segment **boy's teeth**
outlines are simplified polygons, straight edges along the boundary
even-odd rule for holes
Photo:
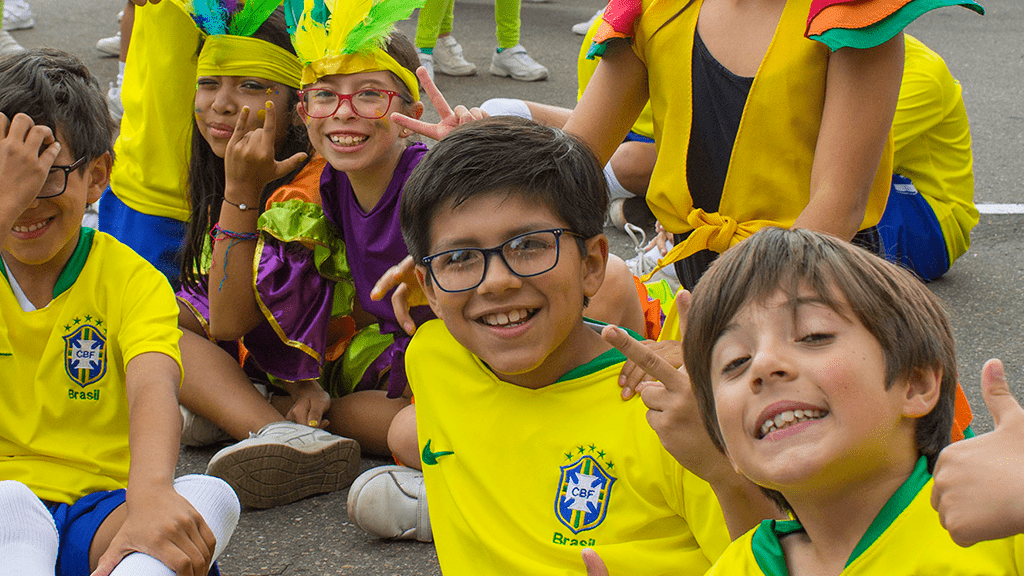
[[[369,136],[359,136],[331,135],[330,137],[331,141],[337,144],[345,146],[352,146],[357,145],[367,140]]]
[[[485,324],[493,326],[503,326],[517,323],[527,318],[530,312],[528,309],[519,309],[506,312],[500,312],[486,315],[481,318]]]
[[[782,412],[771,419],[766,420],[761,426],[760,431],[762,438],[772,432],[788,427],[789,425],[809,420],[818,419],[824,416],[825,411],[816,409],[806,410],[799,410]]]
[[[44,220],[39,222],[32,224],[28,226],[13,226],[13,231],[20,233],[29,233],[37,230],[43,227],[47,224],[48,220]]]

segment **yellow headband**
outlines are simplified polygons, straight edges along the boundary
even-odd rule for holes
[[[385,51],[380,48],[370,53],[344,54],[336,56],[329,56],[312,62],[305,66],[302,73],[302,85],[307,86],[314,83],[324,76],[339,74],[350,74],[385,70],[396,74],[409,90],[413,101],[418,101],[420,97],[417,78],[414,73],[401,65]]]
[[[222,35],[212,35],[206,39],[198,59],[197,76],[252,76],[267,79],[294,88],[300,88],[303,75],[302,66],[297,56],[280,47],[265,41],[244,36]]]

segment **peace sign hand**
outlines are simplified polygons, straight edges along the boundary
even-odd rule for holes
[[[441,140],[453,129],[462,124],[485,118],[489,116],[486,112],[479,108],[467,109],[464,105],[459,105],[453,110],[435,84],[430,78],[425,68],[421,66],[417,69],[416,73],[433,106],[440,116],[440,121],[435,124],[424,122],[397,112],[391,114],[391,120],[402,127],[435,140]]]
[[[654,379],[641,382],[636,386],[636,391],[648,408],[647,419],[668,452],[684,467],[713,485],[721,479],[734,480],[735,472],[725,456],[715,448],[704,426],[690,382],[684,367],[677,368],[649,347],[635,340],[618,327],[606,326],[602,332],[602,337],[621,352],[641,370]],[[681,291],[676,298],[682,332],[685,333],[685,323],[691,299],[689,291]]]
[[[242,186],[253,197],[237,200],[254,204],[258,202],[260,193],[267,184],[284,176],[298,168],[307,157],[306,153],[300,152],[282,161],[276,161],[277,122],[275,106],[268,99],[265,109],[257,112],[257,117],[263,120],[262,127],[248,128],[250,109],[246,106],[240,111],[234,130],[228,142],[225,154],[225,174],[228,185],[234,184]]]

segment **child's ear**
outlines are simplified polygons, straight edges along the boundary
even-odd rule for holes
[[[607,237],[602,233],[585,240],[586,251],[583,255],[582,264],[584,294],[589,297],[594,297],[604,280],[607,267],[609,248]]]
[[[902,408],[903,415],[912,418],[919,418],[927,415],[935,408],[941,394],[941,385],[943,373],[941,367],[915,369],[914,373],[906,382],[907,386]]]
[[[107,152],[89,162],[86,173],[88,179],[87,202],[91,204],[99,200],[102,194],[108,186],[112,164],[112,159],[111,154]]]
[[[406,115],[411,117],[415,119],[420,119],[424,112],[425,108],[423,102],[417,101],[407,106],[408,110]]]
[[[297,102],[295,106],[296,106],[295,116],[297,125],[303,125],[307,124],[309,119],[300,103]]]
[[[431,309],[437,317],[443,319],[440,313],[440,308],[437,304],[436,292],[432,282],[428,281],[428,276],[429,272],[425,265],[417,264],[414,269],[418,282],[426,298]]]

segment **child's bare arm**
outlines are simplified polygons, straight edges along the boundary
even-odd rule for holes
[[[269,100],[265,109],[257,112],[244,108],[239,114],[233,134],[228,143],[224,161],[226,184],[218,225],[223,229],[213,247],[213,259],[209,274],[210,332],[218,340],[231,340],[239,338],[257,326],[264,317],[257,306],[253,283],[253,263],[256,241],[232,237],[240,234],[253,236],[256,232],[261,192],[266,185],[296,169],[306,158],[306,153],[299,153],[283,161],[275,161],[276,123],[277,111]],[[263,127],[251,130],[247,129],[248,118],[253,113],[263,115]]]
[[[901,82],[904,58],[904,39],[902,33],[882,45],[868,49],[842,48],[829,57],[824,107],[811,174],[810,201],[795,221],[794,226],[825,232],[850,241],[856,233],[864,217],[872,184],[893,121]]]
[[[932,505],[939,513],[942,524],[950,533],[954,541],[965,547],[981,541],[996,539],[1024,533],[1024,410],[1014,398],[1006,381],[1002,363],[998,360],[989,360],[982,370],[982,385],[984,400],[995,421],[995,429],[991,432],[952,444],[942,451],[934,470],[934,485],[932,495]]]
[[[216,544],[215,537],[201,516],[172,486],[179,449],[181,418],[177,403],[177,390],[180,379],[179,367],[172,358],[162,353],[151,352],[137,355],[127,365],[127,392],[129,411],[129,441],[131,460],[126,500],[127,516],[97,564],[92,576],[106,576],[126,555],[137,551],[150,555],[174,570],[180,576],[201,576],[207,574]]]
[[[0,177],[4,182],[4,191],[0,196],[0,246],[5,245],[13,225],[19,216],[33,203],[40,192],[47,177],[49,170],[60,151],[60,146],[49,127],[35,124],[29,116],[20,113],[9,119],[0,112]]]
[[[563,129],[583,140],[597,157],[601,167],[607,163],[630,130],[644,107],[649,97],[646,67],[625,41],[611,41],[608,46],[589,83]]]

